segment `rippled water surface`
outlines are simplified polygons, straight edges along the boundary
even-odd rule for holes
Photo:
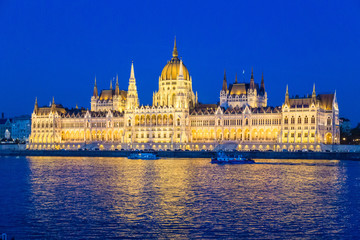
[[[360,239],[360,162],[348,161],[272,160],[258,160],[254,165],[232,165],[222,166],[209,164],[209,159],[164,159],[152,161],[130,160],[124,158],[26,157],[28,158],[2,157],[0,161],[0,233],[5,232],[16,239],[113,239],[136,238],[148,239],[155,238],[178,239],[210,238],[285,239],[293,238],[308,239]]]

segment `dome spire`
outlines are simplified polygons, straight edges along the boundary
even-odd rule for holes
[[[174,58],[178,58],[178,53],[176,43],[176,35],[175,37],[174,42],[173,55],[172,53],[173,57]]]

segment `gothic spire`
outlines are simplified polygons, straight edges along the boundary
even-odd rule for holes
[[[133,62],[132,60],[131,68],[131,72],[130,77],[131,79],[135,79],[135,75],[134,70]]]
[[[260,92],[263,94],[265,94],[265,90],[264,79],[264,75],[262,72],[262,77],[261,81]]]
[[[176,43],[176,35],[175,37],[174,42],[173,55],[172,53],[173,57],[174,58],[178,58],[178,53]]]
[[[314,82],[313,87],[312,97],[316,97],[315,84]]]
[[[316,93],[315,88],[315,84],[314,82],[312,96],[312,101],[311,99],[312,103],[314,103],[315,105],[316,101]]]
[[[98,97],[98,93],[96,81],[96,77],[95,75],[95,80],[93,94],[94,97]]]
[[[110,89],[111,91],[113,87],[112,86],[112,78],[110,81]]]
[[[254,89],[255,87],[254,79],[253,74],[253,69],[252,67],[251,72],[250,87],[250,89]]]
[[[54,98],[53,96],[51,107],[51,111],[54,112],[55,110],[56,105],[55,104]]]
[[[224,70],[224,77],[223,81],[222,90],[226,92],[227,90],[227,83],[226,74],[226,70]]]
[[[37,98],[36,96],[34,107],[34,112],[37,113],[38,111],[38,105]]]
[[[290,105],[289,94],[288,89],[288,85],[286,85],[286,89],[285,100],[285,104]]]
[[[235,80],[235,84],[239,83],[238,82],[237,78],[237,74],[236,72]]]
[[[139,106],[139,101],[135,77],[134,70],[133,62],[132,61],[131,68],[131,72],[129,80],[128,90],[127,94],[126,107],[128,109],[133,109]]]
[[[115,95],[118,96],[120,92],[119,90],[118,75],[116,75],[116,82],[115,91]]]

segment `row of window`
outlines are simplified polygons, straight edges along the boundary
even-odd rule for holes
[[[307,124],[309,123],[309,118],[306,116],[305,115],[304,120],[299,116],[297,119],[297,124],[302,124],[303,121],[306,125]],[[296,120],[295,122],[295,118],[293,115],[290,120],[291,125],[292,124],[295,124]],[[284,120],[284,124],[289,124],[289,120],[287,116],[285,116]],[[311,124],[315,124],[315,116],[312,116],[311,119]]]
[[[32,126],[33,129],[38,128],[50,128],[48,127],[52,128],[53,127],[53,123],[52,122],[50,123],[33,123]],[[55,121],[54,125],[55,129],[57,127],[57,123]]]
[[[299,126],[298,125],[297,130],[302,130],[302,128],[303,127]],[[304,130],[308,130],[309,128],[310,127],[306,126],[305,125]],[[290,130],[295,130],[295,127],[292,126],[291,128],[290,126]],[[311,126],[310,129],[313,130],[315,129],[315,126]],[[289,127],[284,127],[284,130],[289,130]]]
[[[156,138],[156,136],[159,138],[165,138],[169,137],[170,139],[171,135],[172,134],[168,134],[164,133],[163,134],[159,133],[160,134],[155,135],[157,134],[152,134],[152,138]],[[145,138],[150,138],[150,134],[137,134],[135,135],[137,139],[138,138],[140,137],[141,138],[147,137]],[[177,134],[177,138],[180,138],[180,134]],[[131,138],[131,134],[127,135],[130,137],[128,138]]]
[[[293,138],[295,137],[295,133],[290,133],[290,137]],[[305,137],[305,138],[309,136],[307,132],[305,132],[303,137]],[[288,133],[284,133],[284,137],[287,138],[289,136]],[[310,137],[314,138],[312,137],[315,137],[315,133],[311,133],[310,136]],[[298,133],[297,136],[299,138],[301,138],[302,133]]]
[[[252,119],[251,121],[252,125],[280,125],[281,123],[281,119]],[[192,120],[191,122],[191,126],[214,126],[215,124],[215,120]],[[242,126],[243,124],[243,120],[241,119],[225,119],[227,120],[223,120],[223,125],[226,126]],[[245,119],[244,123],[246,124],[244,125],[249,125],[249,120],[247,119]],[[219,126],[221,125],[221,121],[220,118],[217,122],[217,125]]]

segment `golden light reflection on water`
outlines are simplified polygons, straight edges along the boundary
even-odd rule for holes
[[[63,229],[75,228],[75,232],[91,237],[100,233],[109,238],[124,237],[134,237],[151,238],[155,237],[180,238],[236,236],[255,238],[272,233],[284,237],[301,228],[315,233],[334,223],[342,207],[327,203],[337,201],[339,194],[346,190],[343,185],[344,169],[339,161],[299,160],[257,160],[257,164],[249,165],[226,165],[222,166],[210,164],[208,159],[163,159],[155,161],[131,160],[120,158],[29,157],[31,172],[31,200],[34,208],[30,220],[41,220],[47,227],[49,236]],[[69,232],[69,238],[74,233]]]

